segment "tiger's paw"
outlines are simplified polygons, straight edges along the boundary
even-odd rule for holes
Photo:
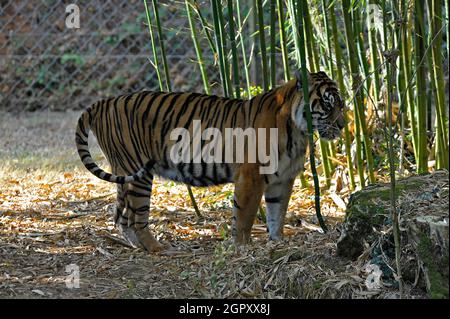
[[[136,230],[135,234],[136,234],[140,244],[149,252],[160,252],[166,250],[165,246],[158,242],[151,233],[149,229],[145,228],[140,230]]]
[[[116,226],[119,231],[124,238],[133,248],[137,248],[140,246],[140,242],[136,234],[135,230],[129,227],[119,224],[116,225]]]

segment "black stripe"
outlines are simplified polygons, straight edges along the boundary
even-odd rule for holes
[[[268,203],[279,203],[281,201],[280,197],[265,197],[265,202]]]
[[[287,142],[286,146],[287,150],[287,154],[290,158],[291,157],[292,147],[292,129],[291,125],[292,125],[290,117],[289,117],[286,123],[286,128]]]
[[[237,208],[237,209],[241,209],[241,208],[237,203],[234,197],[233,200],[233,206]],[[234,216],[233,216],[234,218],[236,217]]]
[[[85,141],[85,138],[81,136],[77,133],[76,134],[76,143],[82,145],[87,146],[88,144],[86,139]]]
[[[83,161],[87,158],[91,158],[91,155],[89,153],[82,155],[80,154],[82,162],[85,162]]]
[[[99,167],[94,163],[88,163],[90,164],[85,164],[85,166],[87,169],[91,171],[93,169]]]
[[[84,126],[84,120],[85,114],[81,114],[83,115],[79,118],[78,122],[78,126],[81,132],[86,136],[87,134],[86,135],[86,130]]]
[[[145,212],[149,211],[150,207],[149,205],[146,205],[139,207],[134,210],[137,212]]]
[[[159,113],[160,111],[163,107],[167,107],[166,113],[170,111],[173,107],[173,106],[176,102],[181,95],[182,97],[182,93],[169,93],[168,95],[162,98],[157,107],[152,123],[152,130],[154,130],[154,128],[157,122]],[[168,96],[173,96],[168,106],[166,105],[165,100],[166,100]]]
[[[141,197],[149,197],[149,194],[147,193],[141,193],[131,190],[126,190],[124,196],[130,196],[143,198]]]

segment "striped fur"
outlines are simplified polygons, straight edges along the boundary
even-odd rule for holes
[[[194,93],[172,93],[144,91],[99,101],[82,113],[76,129],[76,142],[79,155],[85,167],[96,176],[104,180],[118,184],[117,203],[115,222],[126,238],[134,245],[141,245],[150,251],[161,250],[161,246],[148,230],[148,218],[153,176],[157,175],[172,180],[196,186],[207,186],[228,183],[235,183],[235,193],[233,203],[232,235],[238,244],[249,242],[252,224],[262,197],[266,197],[268,230],[271,239],[280,239],[285,215],[295,177],[303,167],[305,153],[307,148],[306,123],[301,83],[296,77],[282,86],[248,100],[231,99]],[[169,140],[171,131],[176,128],[185,128],[192,132],[194,120],[201,120],[201,131],[211,127],[219,129],[224,134],[226,128],[278,128],[278,170],[273,174],[259,174],[260,163],[250,163],[248,153],[244,154],[244,163],[173,163],[169,156],[171,147],[178,141]],[[331,139],[337,138],[343,126],[343,104],[335,84],[323,72],[309,73],[310,104],[312,108],[313,124],[322,138]],[[89,153],[88,142],[89,131],[93,132],[104,154],[110,163],[112,172],[108,173],[97,166]]]

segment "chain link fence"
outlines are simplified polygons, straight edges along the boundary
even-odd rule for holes
[[[156,73],[149,59],[153,56],[143,0],[101,0],[79,1],[43,0],[24,1],[0,0],[0,109],[21,111],[25,110],[48,109],[57,110],[85,108],[98,99],[144,89],[159,90]],[[159,1],[159,10],[165,41],[173,89],[179,91],[195,91],[202,92],[203,87],[186,17],[184,2]],[[80,28],[67,28],[66,23],[66,7],[74,2],[80,9]],[[209,66],[208,71],[211,83],[218,82],[218,72],[212,61],[208,61]],[[200,2],[206,12],[210,2]],[[215,93],[220,93],[221,89],[219,85],[213,86]],[[210,49],[204,43],[205,50]]]

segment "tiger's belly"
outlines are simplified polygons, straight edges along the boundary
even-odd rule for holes
[[[230,164],[214,163],[209,164],[205,163],[180,163],[178,164],[156,163],[153,169],[153,173],[156,175],[166,179],[191,185],[192,186],[209,186],[235,182],[233,179],[234,171]]]

